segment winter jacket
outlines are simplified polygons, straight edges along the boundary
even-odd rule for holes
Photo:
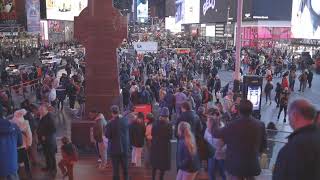
[[[130,141],[131,145],[135,147],[142,147],[144,146],[145,132],[146,130],[144,124],[136,122],[133,122],[129,127],[129,131]]]
[[[18,126],[15,124],[3,119],[0,116],[0,160],[0,177],[3,177],[17,173],[18,167],[18,160],[17,147],[21,146],[23,142],[22,138],[22,134]]]
[[[17,125],[19,128],[22,134],[23,139],[23,143],[22,146],[18,147],[19,149],[22,148],[27,148],[31,146],[32,142],[32,134],[30,126],[28,121],[22,118],[22,119],[13,118],[10,122],[11,122]]]

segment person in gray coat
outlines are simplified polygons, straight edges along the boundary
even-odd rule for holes
[[[171,143],[170,141],[172,137],[172,127],[169,123],[169,109],[165,107],[163,108],[162,108],[160,113],[160,117],[158,121],[154,122],[152,129],[152,135],[151,150],[150,154],[151,156],[152,176],[152,180],[156,180],[156,174],[157,170],[160,170],[160,180],[164,179],[165,170],[166,171],[171,169]]]

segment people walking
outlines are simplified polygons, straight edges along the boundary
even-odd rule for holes
[[[272,104],[271,97],[271,92],[273,88],[273,86],[272,81],[268,81],[265,86],[264,92],[265,92],[266,98],[266,102],[267,104],[269,99],[270,105]]]
[[[130,142],[132,146],[132,157],[131,155],[132,160],[131,162],[134,166],[139,167],[143,166],[142,165],[141,160],[142,162],[142,151],[144,146],[145,134],[146,128],[145,130],[144,119],[144,114],[141,112],[140,111],[137,115],[137,116],[133,121],[131,125],[130,123],[129,130]]]
[[[299,76],[300,86],[299,92],[302,92],[300,91],[304,92],[307,85],[307,82],[308,78],[307,80],[308,76],[307,71],[305,71]]]
[[[200,168],[200,161],[197,149],[195,138],[191,130],[190,124],[186,122],[181,122],[178,126],[178,134],[179,138],[177,150],[177,163],[178,173],[176,179],[177,180],[194,180]]]
[[[283,92],[281,93],[280,97],[280,101],[279,106],[280,104],[280,109],[278,114],[278,118],[277,118],[279,122],[279,120],[280,116],[283,110],[284,112],[284,123],[286,123],[287,110],[289,98],[289,92],[288,88],[285,88]]]
[[[312,70],[309,70],[307,75],[308,87],[311,88],[312,86],[313,77],[313,73]]]
[[[56,126],[54,121],[53,116],[49,111],[49,105],[47,104],[43,104],[39,107],[40,121],[38,127],[37,133],[38,135],[39,141],[43,148],[46,163],[46,167],[41,169],[44,171],[48,172],[54,177],[56,176],[57,170],[56,162],[56,158],[55,156],[57,152],[56,135]]]
[[[159,173],[159,180],[164,180],[165,172],[171,169],[171,143],[170,141],[172,137],[172,127],[169,123],[169,109],[165,107],[164,106],[161,110],[159,120],[153,123],[152,132],[152,140],[150,156],[151,154],[152,177],[152,180],[156,180],[157,171],[161,171]]]

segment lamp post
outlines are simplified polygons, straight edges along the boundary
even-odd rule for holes
[[[228,12],[227,17],[226,32],[226,44],[225,48],[227,51],[228,47],[228,37],[230,32],[229,31],[229,23],[230,11],[230,7],[228,4],[228,9],[227,14]]]
[[[238,0],[237,13],[237,21],[236,38],[236,58],[234,76],[234,82],[233,91],[235,92],[239,92],[240,90],[240,74],[241,56],[241,32],[242,18],[243,0]]]

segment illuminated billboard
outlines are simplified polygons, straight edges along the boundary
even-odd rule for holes
[[[46,0],[46,5],[47,19],[64,20],[74,21],[74,16],[78,16],[82,10],[86,7],[87,7],[88,1],[89,0]]]
[[[27,24],[27,28],[28,32],[37,33],[41,32],[40,31],[40,1],[38,0],[26,0],[26,10]]]
[[[145,22],[148,20],[148,0],[137,0],[137,18],[138,22],[144,23]]]
[[[292,8],[292,12],[291,29],[293,38],[304,39],[320,39],[320,1],[318,0],[293,0]]]
[[[176,7],[175,20],[177,24],[195,24],[200,22],[200,0],[176,0],[175,5]]]
[[[17,20],[16,5],[16,4],[15,0],[9,0],[11,1],[7,0],[9,1],[0,0],[0,21],[3,22]]]

